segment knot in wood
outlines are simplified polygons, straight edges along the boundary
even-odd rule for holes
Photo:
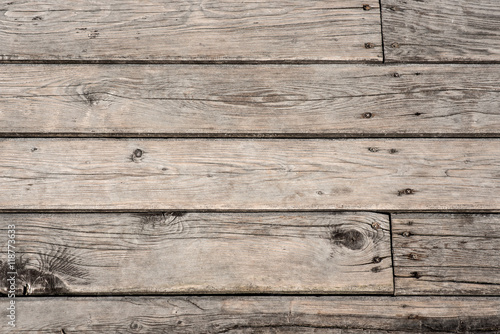
[[[347,248],[353,250],[359,250],[363,248],[365,243],[365,239],[364,235],[360,232],[356,230],[352,229],[348,230],[335,229],[331,234],[330,239],[335,245],[339,245]]]

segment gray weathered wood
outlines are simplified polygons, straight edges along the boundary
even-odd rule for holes
[[[157,214],[0,214],[2,240],[6,238],[8,225],[16,225],[17,294],[107,294],[198,293],[254,293],[258,292],[303,293],[393,293],[393,283],[389,220],[387,215],[372,213],[311,213],[295,214],[273,213],[165,213]],[[2,268],[1,292],[7,293],[6,268]]]
[[[8,65],[2,67],[3,76],[0,82],[0,134],[7,135],[134,135],[224,135],[267,134],[313,136],[370,135],[500,135],[500,66],[429,65],[391,66],[317,65],[298,66],[266,65],[262,66],[134,65],[107,66],[103,65]]]
[[[293,140],[161,139],[1,139],[0,181],[3,187],[0,193],[0,209],[9,210],[291,210],[500,210],[500,139],[445,139]]]
[[[385,53],[385,60],[391,62],[438,61],[449,61],[500,62],[500,2],[496,0],[445,0],[435,1],[423,0],[413,1],[391,0],[382,0],[382,12]]]
[[[402,295],[421,294],[451,294],[500,295],[500,215],[458,214],[411,214],[397,214],[393,216],[393,235],[396,294]]]
[[[465,298],[449,297],[322,297],[281,297],[277,296],[257,297],[225,297],[221,296],[203,297],[183,297],[108,297],[86,298],[82,297],[68,298],[59,297],[51,298],[17,298],[18,314],[15,333],[35,332],[40,333],[208,333],[325,333],[397,333],[500,333],[500,298],[474,297]],[[5,322],[7,312],[6,307],[2,307],[0,313]],[[7,325],[3,325],[8,334]]]
[[[77,0],[69,2],[49,0],[43,2],[25,0],[21,1],[3,1],[0,10],[0,39],[2,43],[0,57],[4,60],[56,60],[157,61],[230,61],[303,60],[382,61],[380,14],[378,0],[326,0],[310,1],[290,0],[272,1],[260,0],[240,2],[235,0],[221,1],[180,0],[174,1],[152,0],[138,2],[130,0],[103,0],[91,1]]]

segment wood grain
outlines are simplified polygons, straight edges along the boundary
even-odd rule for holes
[[[415,214],[397,214],[392,217],[394,250],[396,294],[403,295],[419,294],[494,295],[500,295],[500,259],[498,255],[500,250],[500,215],[488,214]]]
[[[264,0],[246,1],[178,0],[174,1],[152,0],[138,2],[131,0],[102,0],[92,1],[76,0],[69,3],[53,0],[43,2],[26,0],[9,2],[5,0],[0,5],[0,38],[2,45],[0,57],[4,60],[50,61],[59,60],[128,62],[133,61],[158,62],[167,61],[277,61],[382,61],[380,14],[378,1],[368,0],[321,0],[315,1],[283,0],[270,2]]]
[[[389,219],[387,215],[371,213],[311,213],[295,214],[273,213],[174,213],[153,214],[2,214],[0,220],[5,227],[0,232],[6,236],[8,225],[16,225],[17,285],[17,294],[121,294],[202,293],[393,293],[393,283]],[[3,294],[8,292],[6,277],[1,280]],[[2,276],[9,270],[2,270]]]
[[[36,332],[41,333],[203,333],[211,334],[222,333],[359,333],[498,333],[500,329],[500,300],[496,298],[476,297],[465,298],[447,297],[339,297],[231,297],[214,296],[210,297],[150,297],[44,298],[19,298],[16,333]],[[1,307],[2,318],[6,320],[6,308]]]
[[[385,60],[389,62],[413,62],[418,61],[449,62],[500,62],[500,3],[496,0],[443,0],[439,1],[423,0],[416,1],[396,0],[382,0],[383,31],[385,51]]]
[[[0,86],[0,134],[6,136],[61,136],[65,135],[80,136],[231,136],[260,135],[313,137],[365,136],[417,136],[421,135],[442,136],[500,136],[500,66],[448,65],[371,66],[357,65],[265,65],[261,66],[139,65],[4,65]]]
[[[500,210],[500,199],[497,195],[500,188],[500,139],[446,139],[296,140],[156,139],[31,139],[1,139],[0,180],[2,184],[0,195],[0,209],[5,210],[225,210],[403,210],[490,210]]]

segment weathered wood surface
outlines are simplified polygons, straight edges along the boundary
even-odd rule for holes
[[[163,293],[272,293],[393,293],[393,283],[389,219],[387,215],[372,213],[305,213],[301,214],[265,213],[165,213],[157,214],[1,214],[2,234],[7,236],[7,225],[16,225],[17,285],[17,294],[140,294]],[[2,277],[2,292],[7,293],[7,280]],[[9,271],[2,268],[2,275]]]
[[[0,55],[3,60],[26,60],[30,61],[47,60],[110,61],[277,61],[320,61],[325,60],[346,61],[382,61],[382,48],[379,2],[371,0],[327,0],[309,1],[289,0],[273,1],[259,0],[244,2],[232,0],[222,1],[172,1],[154,0],[142,1],[120,0],[76,1],[66,2],[50,0],[44,2],[30,1],[2,1],[0,8],[0,39],[2,43]]]
[[[449,0],[431,1],[382,0],[382,13],[385,54],[385,60],[389,62],[412,62],[416,61],[453,62],[500,62],[500,2],[496,0]]]
[[[7,210],[294,210],[491,210],[500,210],[500,139],[453,139],[293,140],[161,139],[11,139],[0,140],[2,155],[0,163],[0,209]]]
[[[397,214],[392,217],[396,294],[400,295],[423,294],[447,294],[500,295],[500,215],[458,214],[412,214]]]
[[[373,135],[475,135],[499,136],[500,132],[500,67],[467,65],[393,66],[315,65],[298,66],[268,65],[263,66],[129,65],[7,65],[2,67],[3,75],[0,81],[0,135],[93,135],[108,136],[131,135],[135,136],[168,135],[258,135],[267,134],[311,136]]]
[[[18,314],[15,332],[60,333],[203,333],[209,334],[222,333],[424,333],[500,333],[500,302],[499,298],[475,297],[464,298],[452,297],[322,297],[224,297],[220,296],[204,297],[185,297],[107,297],[87,298],[83,297],[69,298],[60,297],[52,298],[23,298],[17,300]],[[2,318],[6,320],[7,308],[1,307]]]

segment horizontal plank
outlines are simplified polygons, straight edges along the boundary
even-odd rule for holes
[[[362,66],[346,65],[310,65],[302,66],[284,65],[211,66],[189,65],[3,65],[3,76],[0,80],[0,134],[6,136],[22,135],[149,136],[215,135],[220,136],[276,134],[280,135],[321,136],[364,135],[390,136],[397,135],[452,135],[459,136],[500,135],[500,66],[448,65]]]
[[[397,214],[392,216],[396,294],[401,295],[421,294],[492,295],[500,295],[500,259],[498,255],[500,251],[500,215],[487,214]]]
[[[498,333],[500,329],[500,302],[499,298],[473,297],[466,298],[448,297],[331,297],[281,297],[277,296],[259,297],[182,297],[105,297],[89,298],[82,297],[66,298],[62,297],[48,298],[18,298],[16,302],[16,333],[34,332],[41,333],[167,333],[311,333],[405,333]],[[7,323],[8,308],[1,307],[2,318]],[[5,323],[4,328],[10,333]]]
[[[430,139],[312,140],[142,139],[0,139],[2,154],[0,162],[0,209],[5,210],[204,210],[407,210],[500,210],[500,169],[500,139]]]
[[[416,1],[382,0],[383,33],[385,50],[385,60],[389,62],[411,62],[420,61],[449,62],[453,61],[472,62],[500,62],[500,3],[496,0],[482,0],[470,1],[466,0]]]
[[[152,0],[140,2],[129,0],[103,0],[91,1],[77,0],[67,3],[55,0],[48,0],[43,2],[24,0],[3,3],[0,8],[0,39],[2,43],[0,58],[4,60],[23,60],[132,61],[265,61],[269,60],[302,61],[382,61],[382,49],[379,3],[373,0],[321,0],[305,2],[297,0],[285,0],[270,2],[263,0],[243,2],[233,0],[219,1],[174,1]]]
[[[389,219],[387,215],[371,213],[313,213],[309,214],[259,213],[164,213],[160,214],[1,214],[0,219],[3,227],[0,231],[7,238],[7,225],[14,225],[16,237],[17,273],[16,290],[18,294],[146,294],[169,293],[372,293],[393,293],[393,283]],[[4,276],[1,291],[6,294],[10,287]],[[10,270],[1,270],[3,276]]]

